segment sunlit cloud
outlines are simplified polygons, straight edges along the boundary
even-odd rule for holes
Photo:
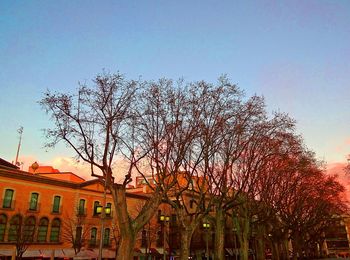
[[[31,155],[24,155],[19,157],[19,165],[20,169],[24,171],[28,171],[29,167],[36,161],[40,166],[51,166],[61,172],[71,172],[82,178],[86,180],[95,179],[91,175],[91,168],[89,164],[81,160],[77,160],[71,157],[61,156],[57,156],[53,158],[46,161],[42,161],[38,157]],[[125,176],[128,172],[129,168],[129,162],[124,158],[118,157],[114,162],[112,166],[113,174],[116,182],[120,183],[124,181]],[[139,163],[138,165],[140,170],[145,174],[149,174],[149,170],[146,163]],[[133,182],[130,184],[133,184],[135,180],[135,176],[139,174],[134,168],[132,172]],[[100,171],[97,167],[94,167],[94,174],[102,175]]]
[[[345,171],[346,163],[332,163],[327,165],[327,173],[333,175],[337,175],[338,177],[339,182],[345,187],[345,195],[346,199],[350,202],[350,174],[346,173]]]
[[[348,157],[347,156],[346,154],[350,154],[350,138],[348,138],[344,140],[339,144],[335,147],[335,151],[338,153],[340,153],[345,154],[344,159]]]

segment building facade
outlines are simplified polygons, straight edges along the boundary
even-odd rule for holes
[[[109,193],[105,194],[103,184],[98,180],[92,180],[86,181],[72,173],[62,173],[51,167],[35,167],[27,172],[21,171],[16,167],[0,164],[0,257],[6,257],[13,256],[17,246],[21,243],[29,246],[24,253],[23,257],[48,257],[71,258],[80,250],[88,250],[97,254],[101,245],[104,258],[114,258],[118,243],[118,229],[116,225],[113,202]],[[138,210],[147,198],[147,194],[134,188],[127,196],[127,200],[131,215]],[[105,213],[101,215],[101,209],[104,209]],[[103,237],[101,231],[103,227]]]

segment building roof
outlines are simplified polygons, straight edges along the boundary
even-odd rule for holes
[[[96,189],[97,185],[103,186],[103,182],[101,180],[97,179],[90,180],[81,182],[72,181],[53,178],[47,177],[51,175],[48,175],[34,174],[17,169],[6,167],[0,167],[0,177],[4,177],[40,183],[47,184],[75,189],[87,189],[92,191],[101,192],[101,190]],[[128,189],[126,193],[127,197],[132,197],[142,199],[148,199],[150,194],[134,194]]]
[[[2,166],[14,169],[18,169],[20,168],[7,161],[1,158],[0,159],[0,166]]]

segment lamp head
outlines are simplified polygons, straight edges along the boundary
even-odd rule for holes
[[[106,207],[105,210],[105,212],[107,215],[111,214],[111,208],[110,207]]]
[[[101,214],[102,210],[103,207],[100,205],[99,204],[96,208],[96,213]]]

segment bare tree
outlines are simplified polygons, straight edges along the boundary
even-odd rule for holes
[[[112,230],[112,238],[114,242],[115,246],[115,256],[117,257],[118,252],[119,248],[120,240],[120,231],[117,225],[116,224],[112,224],[111,228]]]
[[[32,244],[34,240],[34,236],[36,232],[36,217],[28,215],[24,215],[20,213],[18,213],[11,218],[10,223],[8,238],[9,242],[15,243],[16,251],[16,259],[22,259],[23,255],[31,244]]]
[[[102,180],[105,184],[106,189],[110,191],[114,200],[115,210],[121,237],[117,259],[128,260],[132,258],[136,235],[154,214],[161,200],[162,195],[157,188],[139,215],[134,218],[130,217],[126,200],[126,185],[132,181],[132,172],[139,160],[144,157],[148,150],[141,154],[133,142],[135,130],[135,106],[136,94],[142,83],[135,81],[128,81],[120,74],[112,74],[103,73],[95,78],[93,88],[85,85],[80,85],[77,94],[55,93],[48,91],[40,102],[42,106],[51,117],[54,124],[53,128],[46,130],[47,146],[52,147],[62,141],[74,150],[78,158],[90,164],[92,175]],[[114,172],[118,159],[128,163],[125,172],[124,178],[120,179]]]
[[[86,217],[82,215],[73,216],[69,215],[66,215],[63,221],[62,235],[62,239],[66,242],[70,243],[72,246],[74,250],[75,254],[79,253],[81,249],[85,246],[87,241],[88,241],[90,230],[92,226],[93,225],[89,224],[86,220]]]
[[[273,255],[274,259],[286,259],[288,252],[285,245],[278,245],[282,240],[287,244],[288,239],[292,240],[294,259],[303,254],[301,252],[311,253],[313,246],[321,236],[322,233],[332,215],[341,213],[346,208],[344,202],[341,197],[341,193],[344,188],[339,183],[334,176],[327,176],[320,163],[314,158],[314,154],[300,147],[298,153],[291,153],[282,160],[273,162],[266,177],[266,181],[260,198],[270,216],[274,216],[275,221],[268,230],[273,248]]]
[[[140,147],[145,151],[150,151],[146,157],[150,166],[153,179],[156,185],[148,184],[153,191],[155,187],[161,188],[166,200],[175,210],[178,215],[178,220],[180,221],[182,234],[181,239],[181,259],[188,259],[189,248],[192,234],[199,221],[191,223],[187,221],[196,214],[189,212],[185,207],[185,201],[184,194],[188,189],[191,182],[194,177],[198,176],[195,169],[201,159],[197,146],[199,137],[201,133],[201,126],[199,118],[202,109],[206,103],[201,103],[195,88],[180,81],[175,84],[171,81],[163,79],[157,82],[151,82],[142,96],[142,100],[141,104],[143,108],[138,110],[145,111],[144,115],[137,117],[142,120],[139,122],[140,130],[139,129]]]

